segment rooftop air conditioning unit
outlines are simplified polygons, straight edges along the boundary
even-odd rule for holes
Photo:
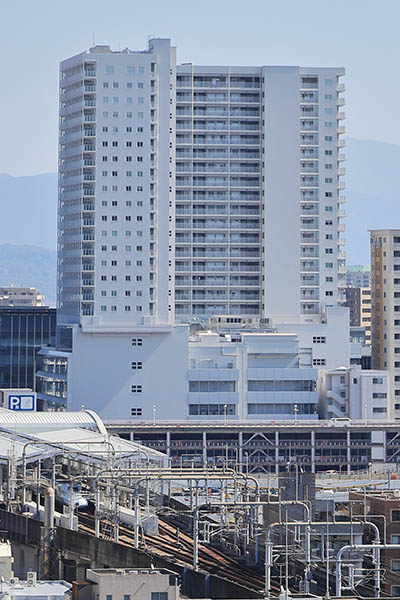
[[[28,572],[27,575],[27,586],[32,587],[36,585],[37,581],[37,573],[35,572]]]

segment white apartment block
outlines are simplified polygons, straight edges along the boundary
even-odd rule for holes
[[[317,388],[318,370],[312,367],[312,349],[300,350],[298,337],[294,334],[283,334],[264,332],[233,332],[222,334],[211,332],[204,332],[190,338],[189,351],[188,390],[186,398],[188,419],[235,420],[258,419],[271,421],[285,419],[317,419],[318,397]]]
[[[176,66],[175,50],[167,39],[152,39],[145,51],[112,51],[109,46],[97,46],[60,63],[59,207],[58,222],[58,332],[56,349],[43,350],[49,401],[54,391],[67,398],[70,409],[83,405],[98,410],[103,418],[187,418],[187,393],[188,322],[218,314],[272,318],[279,332],[299,335],[299,347],[309,349],[310,367],[332,368],[348,362],[348,331],[344,342],[343,331],[348,324],[348,310],[340,307],[345,280],[342,226],[343,209],[343,85],[341,68]],[[266,416],[275,395],[261,388],[247,391],[235,403],[209,396],[208,405],[234,404],[237,418]],[[299,415],[313,414],[315,390],[277,390],[275,418],[287,417],[295,404],[300,404]],[[257,344],[262,355],[262,344],[271,349],[270,341],[263,336]],[[304,392],[309,399],[296,403],[293,397]],[[293,367],[285,363],[283,380]],[[272,382],[262,372],[260,381]],[[256,399],[247,407],[249,393]],[[205,394],[197,404],[205,404]]]
[[[374,370],[363,370],[359,367],[341,368],[321,373],[319,385],[321,416],[326,419],[347,417],[351,419],[361,419],[365,421],[376,420],[388,421],[392,419],[390,397],[390,377],[388,371]]]
[[[59,201],[58,234],[58,303],[60,323],[157,324],[173,324],[173,212],[174,196],[173,169],[175,141],[173,119],[169,114],[175,102],[175,49],[170,47],[169,40],[151,40],[147,51],[111,51],[109,46],[98,46],[62,62],[60,70]]]
[[[371,253],[371,321],[372,365],[373,369],[383,369],[388,371],[390,376],[391,395],[390,399],[392,414],[395,419],[400,419],[400,229],[386,229],[370,231]]]
[[[344,300],[345,275],[343,208],[343,125],[344,85],[340,82],[345,70],[339,68],[267,67],[215,67],[186,64],[177,67],[176,92],[176,240],[175,311],[176,319],[186,322],[193,318],[204,319],[214,314],[267,316],[280,315],[286,320],[298,314],[317,317],[325,306],[336,306]]]
[[[5,307],[43,307],[45,298],[36,287],[16,287],[11,285],[7,287],[5,286],[0,287],[0,306]]]

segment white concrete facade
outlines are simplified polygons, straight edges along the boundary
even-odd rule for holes
[[[96,46],[88,51],[63,61],[60,68],[59,204],[58,230],[58,323],[138,323],[173,323],[173,190],[174,130],[170,116],[170,106],[175,104],[175,50],[167,39],[150,40],[148,50],[138,52],[129,50],[111,51],[109,46]]]
[[[393,418],[391,409],[390,396],[390,379],[388,371],[372,370],[362,370],[358,367],[345,368],[344,367],[322,373],[319,384],[321,416],[325,419],[347,417],[351,419],[362,419],[366,421],[375,420],[387,421]]]
[[[333,369],[339,366],[350,366],[349,313],[348,307],[328,307],[325,312],[320,315],[318,321],[313,318],[311,322],[305,322],[301,318],[297,319],[304,322],[284,322],[280,317],[270,319],[271,324],[278,332],[296,333],[299,338],[299,346],[302,348],[312,348],[313,366],[320,370]]]
[[[63,327],[72,328],[70,343],[46,352],[46,369],[40,375],[44,388],[68,399],[68,408],[93,407],[105,418],[150,418],[186,417],[187,384],[186,377],[189,355],[187,325],[175,325],[217,314],[247,315],[271,319],[279,334],[297,334],[294,353],[315,357],[309,368],[332,368],[349,362],[347,312],[340,308],[344,282],[342,168],[343,100],[342,68],[264,67],[220,67],[176,65],[175,50],[167,39],[152,39],[146,51],[112,51],[109,46],[98,46],[60,63],[60,128],[58,249],[58,341]],[[209,397],[208,406],[233,404],[238,418],[262,417],[276,401],[275,418],[290,416],[288,406],[301,405],[300,415],[314,415],[315,390],[283,389],[246,389],[247,369],[238,363],[243,391],[232,391],[232,403]],[[257,345],[259,354],[278,354],[265,334],[242,342]],[[291,366],[283,364],[264,381],[292,381]],[[143,346],[132,348],[132,339],[142,340]],[[205,405],[204,393],[197,403]]]
[[[186,418],[184,400],[186,389],[186,377],[188,354],[188,330],[185,325],[168,328],[150,328],[127,327],[120,331],[95,328],[91,330],[74,327],[73,350],[68,360],[68,406],[70,410],[78,410],[82,404],[97,411],[103,419],[130,419],[143,420],[176,418],[177,420]]]
[[[259,331],[250,333],[238,332],[224,335],[212,332],[204,332],[190,338],[189,349],[188,391],[186,398],[188,419],[234,420],[259,419],[270,420],[291,419],[295,418],[308,420],[318,418],[317,412],[318,396],[316,388],[318,370],[312,368],[312,357],[311,350],[300,352],[298,337],[294,334],[280,334]]]
[[[41,307],[45,306],[44,301],[44,297],[37,288],[31,287],[16,287],[12,285],[6,287],[4,286],[0,287],[0,306],[9,307]]]
[[[283,315],[287,319],[300,314],[317,319],[323,307],[341,304],[345,285],[345,257],[342,238],[343,196],[343,124],[343,69],[290,67],[213,67],[187,65],[177,66],[176,127],[176,283],[175,297],[176,319],[189,322],[193,317],[203,320],[213,314],[266,316]]]

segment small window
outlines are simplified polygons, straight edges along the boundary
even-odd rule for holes
[[[326,343],[326,337],[324,336],[314,336],[313,339],[313,343]]]
[[[395,522],[400,521],[400,510],[392,510],[391,513],[391,520],[392,522],[397,521]]]
[[[131,393],[142,393],[142,385],[131,385]]]
[[[136,362],[132,362],[132,369],[135,370],[142,370],[143,366],[143,364],[142,362],[138,362],[134,361]]]
[[[131,408],[131,416],[142,416],[142,408],[137,407],[135,408]]]
[[[168,600],[168,592],[152,592],[151,595],[151,600]]]
[[[131,343],[132,346],[142,346],[143,344],[143,339],[141,338],[132,338]]]
[[[398,585],[395,585],[391,586],[391,593],[392,597],[399,596],[400,596],[400,586]]]
[[[394,544],[400,544],[400,535],[392,535],[391,538],[391,543]]]

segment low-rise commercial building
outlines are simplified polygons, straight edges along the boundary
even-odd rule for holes
[[[88,569],[86,573],[86,581],[81,583],[74,583],[74,597],[80,600],[91,600],[95,598],[109,600],[176,600],[180,597],[179,576],[175,573],[167,569],[109,569]]]
[[[298,336],[294,334],[284,333],[231,331],[231,333],[201,332],[191,338],[189,345],[189,361],[187,401],[189,418],[194,419],[285,419],[297,418],[302,419],[316,419],[318,399],[317,384],[318,370],[312,367],[312,349],[300,350]]]
[[[352,419],[375,420],[381,420],[386,421],[392,418],[390,399],[390,380],[388,371],[370,370],[363,370],[359,367],[348,368],[344,367],[322,373],[320,379],[320,408],[321,416],[327,419],[339,417],[348,417]]]
[[[44,307],[44,297],[36,287],[15,287],[12,285],[7,287],[3,286],[0,287],[0,306],[15,307]]]

